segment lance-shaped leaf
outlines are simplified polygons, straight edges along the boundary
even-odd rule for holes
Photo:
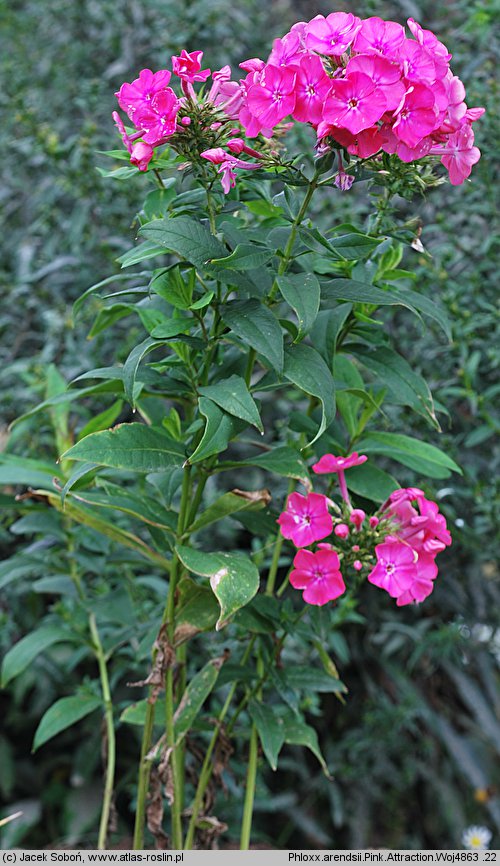
[[[203,528],[226,517],[240,512],[244,510],[252,510],[253,511],[261,509],[269,503],[271,497],[268,490],[246,491],[236,490],[224,494],[215,501],[203,512],[199,516],[189,529],[191,533],[198,531]]]
[[[178,646],[200,632],[210,630],[215,626],[219,613],[219,606],[212,592],[209,588],[196,583],[188,577],[183,577],[180,581],[177,588],[177,599],[175,621],[174,646]]]
[[[277,277],[278,286],[283,297],[296,313],[299,327],[297,342],[311,330],[318,313],[320,301],[320,286],[316,276],[304,273]]]
[[[347,303],[338,305],[334,309],[328,310],[322,310],[318,314],[311,332],[311,340],[315,348],[321,355],[331,370],[335,353],[338,337],[352,309],[352,305]]]
[[[199,462],[213,455],[218,454],[226,449],[230,441],[244,425],[239,421],[219,408],[212,400],[202,396],[199,400],[199,411],[207,419],[204,434],[198,446],[188,459],[189,464]]]
[[[160,428],[149,427],[138,422],[128,424],[121,424],[109,430],[96,432],[82,439],[66,452],[62,457],[90,462],[119,469],[125,469],[141,472],[152,472],[183,464],[185,457],[182,445],[171,438]]]
[[[339,278],[321,284],[321,299],[324,309],[335,305],[338,300],[372,304],[377,306],[388,305],[402,305],[409,309],[420,319],[418,311],[406,298],[404,294],[398,295],[392,292],[380,289],[368,283],[345,278]]]
[[[259,267],[268,262],[275,255],[275,250],[264,249],[258,246],[250,244],[238,244],[236,248],[230,255],[223,258],[213,259],[210,265],[210,270],[226,269],[227,268],[240,272],[254,269]]]
[[[213,259],[221,258],[227,255],[227,251],[223,244],[214,236],[210,233],[209,229],[197,220],[184,216],[153,221],[145,225],[140,229],[140,233],[150,242],[165,249],[170,252],[174,253],[198,267],[202,267]]]
[[[326,762],[321,752],[316,731],[312,727],[308,725],[298,716],[292,713],[288,712],[284,715],[285,741],[287,744],[304,746],[312,752],[318,760],[326,777],[331,778]]]
[[[236,375],[232,375],[228,378],[220,381],[215,384],[198,388],[199,393],[210,399],[228,413],[253,425],[262,433],[263,428],[258,409],[248,389],[244,379]]]
[[[43,716],[35,733],[32,751],[34,752],[41,746],[56,735],[102,706],[101,700],[95,696],[83,694],[61,698],[50,707]]]
[[[335,415],[335,389],[333,377],[325,362],[314,348],[302,344],[290,347],[286,352],[284,375],[291,382],[296,385],[307,394],[317,397],[322,405],[322,418],[318,431],[310,444],[316,441],[322,434],[332,421]]]
[[[72,640],[72,634],[57,626],[43,626],[29,634],[16,643],[6,654],[2,662],[1,679],[1,687],[5,688],[10,681],[18,676],[46,649],[54,644]]]
[[[435,446],[412,437],[406,435],[381,432],[373,432],[368,434],[359,441],[356,446],[360,453],[369,453],[383,454],[412,469],[424,475],[439,479],[449,477],[451,470],[462,474],[460,467],[446,454]]]
[[[248,557],[239,552],[227,553],[207,553],[185,546],[179,545],[176,549],[180,560],[188,570],[197,575],[209,577],[211,587],[219,603],[221,610],[216,627],[218,631],[226,624],[235,612],[246,605],[258,591],[259,583],[259,574],[256,566]]]
[[[249,704],[249,713],[257,729],[264,753],[273,771],[277,769],[278,759],[279,753],[285,741],[285,727],[282,719],[275,715],[272,708],[253,699]]]
[[[221,310],[221,315],[224,322],[240,340],[249,345],[265,358],[278,373],[282,374],[284,361],[283,346],[283,333],[277,320],[269,308],[256,299],[230,301]]]
[[[225,656],[210,660],[193,678],[188,684],[175,713],[174,718],[175,746],[178,746],[191,728],[205,701],[215,686],[220,669],[225,660]]]
[[[265,452],[238,462],[234,466],[243,465],[249,465],[256,466],[265,470],[279,475],[285,477],[297,479],[307,486],[309,483],[309,476],[307,468],[299,453],[292,448],[287,446],[279,446],[271,451]]]

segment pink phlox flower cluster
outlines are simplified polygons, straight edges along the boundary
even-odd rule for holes
[[[357,157],[367,158],[381,151],[397,155],[403,162],[411,162],[429,154],[440,156],[453,184],[462,183],[481,155],[474,143],[472,123],[482,115],[483,109],[468,109],[465,100],[465,88],[449,67],[450,54],[433,33],[424,29],[412,19],[408,20],[410,38],[401,24],[375,17],[362,20],[350,13],[335,12],[327,16],[318,15],[309,22],[300,22],[281,38],[275,40],[267,63],[255,58],[240,65],[249,74],[241,83],[243,97],[238,116],[248,136],[270,136],[274,128],[288,116],[311,125],[316,129],[318,140],[332,139]],[[340,172],[338,186],[348,188],[344,172]]]
[[[183,106],[186,110],[195,103],[208,104],[222,112],[228,120],[237,119],[243,97],[242,83],[231,81],[231,70],[228,65],[212,73],[212,82],[208,95],[201,96],[199,100],[193,86],[193,82],[205,82],[210,75],[210,69],[201,69],[202,51],[187,52],[184,48],[179,55],[171,57],[173,73],[180,79],[182,95],[178,97],[171,86],[171,71],[165,70],[154,72],[145,68],[132,83],[125,82],[115,94],[120,107],[127,115],[138,131],[131,135],[127,133],[118,113],[114,111],[113,116],[123,141],[131,156],[131,162],[145,172],[154,154],[154,148],[168,142],[177,131],[190,125],[192,121],[188,114],[178,115]],[[224,171],[223,180],[225,186],[234,184],[229,165]]]
[[[404,488],[394,491],[381,511],[381,516],[385,519],[389,519],[389,532],[383,544],[377,545],[375,549],[377,564],[367,577],[370,582],[386,590],[393,597],[397,598],[398,606],[422,601],[432,592],[434,580],[438,572],[435,560],[436,555],[451,544],[451,534],[447,528],[445,518],[439,511],[438,505],[425,497],[424,492],[417,488]]]
[[[337,598],[345,592],[346,588],[340,569],[340,561],[337,553],[331,549],[329,545],[320,545],[316,552],[301,550],[296,554],[293,562],[294,568],[290,575],[290,583],[294,588],[303,590],[303,600],[310,604],[321,606]]]

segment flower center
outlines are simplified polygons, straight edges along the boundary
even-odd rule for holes
[[[348,107],[351,109],[357,108],[359,100],[355,98],[352,98],[348,100]]]
[[[308,85],[306,88],[306,94],[311,97],[315,95],[316,93],[315,89],[313,85]]]
[[[283,99],[283,95],[281,91],[277,90],[275,90],[273,94],[273,99],[275,102],[279,102]]]
[[[390,563],[388,563],[385,568],[386,568],[386,572],[387,574],[391,574],[394,573],[395,569],[395,568],[394,564]]]

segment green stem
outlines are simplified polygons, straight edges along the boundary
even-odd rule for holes
[[[151,760],[147,757],[151,744],[154,721],[154,714],[155,704],[147,702],[146,715],[142,739],[137,790],[137,800],[134,833],[133,844],[133,850],[142,850],[144,847],[144,827],[146,812],[146,803],[151,767]]]
[[[291,232],[284,250],[283,257],[278,268],[278,275],[281,276],[286,272],[292,255],[298,229],[306,214],[310,203],[318,184],[319,173],[316,172],[311,180],[299,211],[292,225]],[[278,284],[275,279],[271,288],[269,296],[269,301],[273,300],[278,290]]]
[[[282,534],[278,533],[275,541],[272,559],[268,575],[265,593],[268,595],[273,595],[279,565],[279,561],[284,540]]]
[[[185,850],[190,850],[192,847],[198,818],[204,795],[212,773],[212,767],[211,758],[219,736],[221,726],[231,704],[238,685],[235,681],[230,689],[223,706],[220,712],[209,744],[203,762],[192,808],[191,816],[184,846]],[[257,636],[253,635],[250,640],[241,661],[243,666],[247,663]]]
[[[106,850],[108,828],[113,794],[116,757],[116,745],[113,714],[113,707],[105,656],[102,644],[99,635],[94,614],[89,615],[90,631],[93,643],[93,647],[98,663],[101,686],[105,711],[106,730],[107,740],[105,784],[98,839],[98,850]]]
[[[258,751],[258,735],[256,726],[253,723],[251,731],[246,784],[246,788],[240,842],[240,850],[249,850],[252,823],[256,783],[257,777]]]

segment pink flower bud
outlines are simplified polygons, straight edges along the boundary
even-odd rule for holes
[[[374,516],[373,516],[369,518],[369,524],[371,528],[375,528],[379,523],[380,521],[378,517]]]
[[[358,552],[360,550],[360,546],[356,544],[352,546],[352,551],[354,552]]]
[[[139,142],[134,145],[131,151],[130,162],[138,167],[140,171],[147,171],[150,162],[153,156],[154,151],[152,146],[144,142]]]
[[[359,560],[355,560],[353,564],[353,568],[357,571],[361,571],[363,567],[363,565],[361,561]]]
[[[191,119],[189,116],[185,116],[181,118],[181,124],[185,126],[189,126],[191,123]]]
[[[334,529],[334,533],[337,537],[342,538],[346,538],[350,534],[350,530],[347,524],[341,523],[336,525]]]
[[[350,515],[349,519],[356,527],[359,530],[367,514],[361,509],[353,509]]]

